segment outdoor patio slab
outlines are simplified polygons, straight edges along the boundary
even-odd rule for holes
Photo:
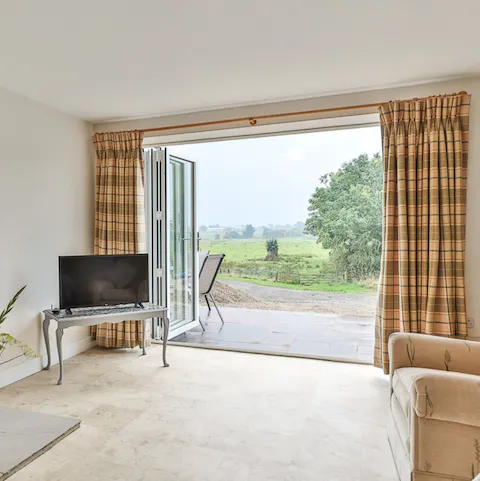
[[[243,352],[248,352],[252,351],[265,352],[265,350],[260,343],[239,342],[231,341],[224,341],[206,340],[197,344],[206,347],[210,347],[220,349],[224,348],[225,349],[242,351]],[[268,353],[288,353],[288,346],[268,345]],[[197,343],[192,343],[193,345]]]
[[[286,347],[290,346],[295,342],[296,338],[295,334],[291,333],[273,331],[265,338],[260,342],[270,345],[282,346]]]
[[[367,317],[343,316],[332,314],[305,312],[275,311],[227,307],[220,307],[225,323],[223,327],[216,311],[212,311],[211,315],[205,323],[206,331],[202,331],[201,327],[197,327],[177,337],[172,341],[193,346],[233,349],[300,356],[344,360],[365,363],[372,363],[374,350],[374,319]],[[208,311],[206,307],[201,307],[201,318],[205,319]]]
[[[299,340],[295,340],[288,348],[288,352],[294,354],[300,354],[315,356],[325,357],[330,356],[331,352],[331,346],[329,342]]]

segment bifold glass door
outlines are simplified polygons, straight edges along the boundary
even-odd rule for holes
[[[149,233],[148,237],[151,266],[152,301],[167,306],[170,311],[170,339],[198,325],[198,278],[197,255],[198,248],[195,195],[196,191],[195,162],[170,155],[166,149],[154,148],[144,150],[146,170],[146,189],[147,203],[150,207],[147,212]],[[155,338],[161,335],[160,327],[154,321],[153,332]]]
[[[195,223],[195,163],[167,154],[167,165],[168,169],[167,178],[167,207],[169,211],[170,266],[170,306],[171,328],[172,332],[180,333],[193,327],[194,322],[198,323],[196,312],[196,301],[199,295],[195,293],[197,283],[197,270],[196,266],[197,252],[197,236]]]

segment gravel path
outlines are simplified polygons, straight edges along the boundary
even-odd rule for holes
[[[292,311],[325,312],[335,313],[340,315],[363,316],[371,317],[375,315],[376,294],[353,294],[304,291],[284,288],[265,286],[233,280],[222,279],[216,283],[214,294],[221,304],[248,308]],[[230,302],[230,293],[234,290],[246,294]],[[222,289],[222,284],[229,286],[234,289]],[[227,291],[229,295],[221,295]]]

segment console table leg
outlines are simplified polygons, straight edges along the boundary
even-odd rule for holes
[[[47,354],[47,366],[43,369],[48,370],[49,370],[51,366],[51,354],[50,347],[49,332],[50,318],[46,315],[43,322],[43,331],[45,342]]]
[[[142,345],[143,355],[145,355],[147,354],[146,349],[146,333],[147,321],[148,320],[144,319],[142,321]]]
[[[170,323],[169,319],[166,315],[163,319],[163,325],[164,329],[163,338],[163,359],[164,367],[168,367],[170,365],[167,363],[166,354],[168,337],[169,331],[169,327]]]
[[[56,331],[57,346],[59,361],[59,366],[60,372],[59,379],[57,383],[59,385],[61,385],[63,380],[63,358],[62,347],[63,329],[59,327]]]

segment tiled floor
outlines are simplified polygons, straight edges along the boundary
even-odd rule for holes
[[[371,366],[217,351],[169,346],[170,368],[162,367],[161,346],[153,345],[143,357],[140,350],[110,350],[95,348],[65,362],[65,384],[57,387],[58,365],[0,390],[0,406],[67,416],[82,419],[81,428],[13,476],[8,481],[320,481],[397,481],[386,433],[389,391],[388,378]]]
[[[374,319],[366,317],[341,316],[334,314],[259,310],[239,308],[220,308],[225,322],[223,327],[215,309],[206,323],[206,332],[198,327],[177,337],[173,341],[187,344],[244,350],[274,353],[284,353],[301,356],[345,360],[369,363],[373,363],[374,339]],[[207,307],[201,307],[202,320],[206,317]]]

